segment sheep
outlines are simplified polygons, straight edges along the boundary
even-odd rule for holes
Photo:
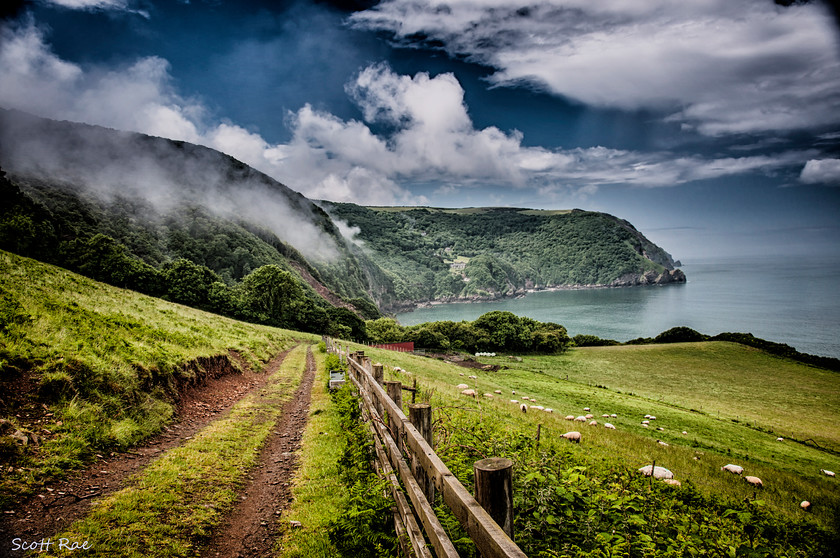
[[[807,501],[803,501],[800,503],[800,507],[805,511],[810,511],[811,505],[811,503],[810,502],[806,500]]]
[[[657,443],[662,446],[667,447],[669,446],[669,444],[661,440],[657,440]]]
[[[656,416],[651,415],[649,418],[651,420],[656,420]]]
[[[785,438],[779,437],[776,439],[777,442],[781,442],[785,440],[783,439]]]
[[[571,442],[580,443],[581,439],[581,433],[577,431],[571,431],[566,433],[561,436]]]
[[[520,403],[520,408],[521,412],[526,413],[528,408],[528,407],[526,404],[522,403],[521,405]]]
[[[513,399],[509,401],[514,404],[518,404],[520,402],[517,400]]]
[[[461,383],[463,384],[458,384],[456,387],[456,389],[463,390],[469,388],[469,385],[465,384]]]
[[[675,479],[669,478],[667,478],[662,481],[665,483],[672,486],[679,487],[681,486],[681,482]]]
[[[578,422],[586,422],[586,418],[583,416],[577,416],[574,420]]]
[[[575,420],[575,416],[573,415],[567,415],[565,418],[565,420],[573,421]]]
[[[590,408],[589,407],[585,407],[583,410],[586,412],[589,412],[590,410]]]
[[[495,390],[494,393],[497,394],[501,395],[502,393],[502,391],[500,390]]]
[[[644,414],[644,419],[650,419],[651,417],[651,415],[647,414],[645,416]]]
[[[687,431],[682,431],[682,435],[686,435],[688,434]]]
[[[666,430],[662,427],[659,427],[658,426],[657,431],[663,431]]]
[[[820,472],[825,475],[831,477],[835,477],[835,472],[828,470],[821,469]]]
[[[610,415],[608,414],[602,414],[601,417],[604,418],[610,418]]]
[[[722,467],[721,466],[721,471],[727,471],[734,474],[741,475],[743,472],[743,467],[736,465],[732,464],[728,464]]]
[[[649,426],[648,424],[644,424],[644,423],[640,425],[643,427],[648,428]]]
[[[477,376],[473,375],[468,376],[469,380],[470,379],[476,380],[477,378]]]
[[[461,394],[466,396],[475,397],[477,392],[473,389],[464,389],[461,393]]]
[[[745,476],[744,479],[745,481],[754,486],[761,488],[763,488],[763,484],[760,478],[753,476]]]
[[[585,417],[587,420],[595,418],[593,414],[588,414],[586,415],[585,416]]]
[[[604,426],[607,429],[611,429],[615,430],[616,428],[613,424],[609,423],[605,423]]]
[[[588,426],[597,426],[597,424],[598,424],[596,420],[593,420],[588,423]]]
[[[650,424],[649,423],[649,421],[647,420],[643,420],[641,424],[646,425]]]
[[[486,398],[493,398],[494,396],[494,395],[489,393],[485,393],[482,395]]]
[[[510,393],[512,393],[512,395],[516,395],[516,391],[514,390]]]
[[[614,414],[614,413],[610,415],[610,418],[617,418],[617,414]]]
[[[651,464],[637,470],[646,476],[651,476],[652,472],[655,479],[673,479],[673,473],[669,470],[663,467],[657,466],[654,468]]]
[[[464,376],[466,375],[463,373],[459,373],[459,375],[463,377]]]
[[[547,408],[543,409],[544,411],[545,412],[549,413],[553,413],[553,409],[551,408]]]

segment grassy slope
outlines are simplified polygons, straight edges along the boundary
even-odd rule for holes
[[[830,440],[834,426],[822,430],[822,423],[808,419],[822,414],[830,421],[838,419],[836,376],[821,370],[771,357],[751,349],[724,343],[700,343],[689,367],[684,353],[691,347],[666,345],[620,347],[620,351],[576,350],[558,357],[524,357],[521,363],[501,357],[480,360],[507,365],[510,369],[491,372],[468,370],[442,362],[389,351],[366,348],[366,353],[386,364],[405,368],[408,374],[390,374],[407,384],[415,377],[424,389],[435,388],[432,404],[450,414],[470,409],[463,420],[501,420],[511,432],[534,436],[537,422],[543,425],[543,439],[548,443],[570,429],[583,431],[584,443],[573,448],[597,470],[617,461],[637,468],[655,461],[675,472],[677,479],[689,480],[705,492],[742,499],[753,493],[743,479],[720,471],[720,466],[731,462],[743,465],[748,473],[762,478],[766,486],[762,496],[774,510],[790,518],[802,518],[799,502],[806,498],[814,504],[814,512],[806,519],[836,530],[835,510],[840,509],[840,497],[835,480],[820,475],[819,468],[835,470],[840,466],[840,456],[792,441],[776,442],[776,436],[730,420],[729,416],[749,417],[752,409],[766,409],[754,419],[766,425],[775,412],[773,406],[797,385],[810,385],[815,393],[825,393],[825,399],[809,398],[801,402],[797,415],[784,423],[791,437],[801,440],[817,437]],[[565,414],[581,415],[588,406],[601,424],[603,413],[618,413],[614,431],[564,421]],[[668,403],[673,400],[690,406],[693,394],[704,401],[708,393],[719,393],[717,404],[729,414],[714,415],[694,412]],[[652,363],[647,373],[625,379],[621,392],[594,387],[607,381],[594,373],[595,369],[619,379],[644,362]],[[736,375],[714,372],[723,366],[719,360],[734,359],[741,371],[750,370],[755,384],[749,393]],[[477,386],[479,394],[501,389],[503,394],[473,403],[454,387],[461,382]],[[521,399],[525,395],[537,398],[537,404],[556,409],[550,414],[534,410],[524,415],[509,399]],[[640,426],[644,413],[658,416],[651,429]],[[785,374],[792,377],[790,386],[776,384]],[[698,384],[676,382],[679,378],[701,378]],[[672,444],[667,448],[656,443],[657,438]],[[605,352],[610,358],[610,369],[605,368]],[[568,372],[570,381],[560,380]],[[762,373],[770,375],[758,382]],[[466,379],[474,373],[478,380]]]
[[[47,441],[36,451],[23,456],[14,473],[4,474],[0,488],[0,497],[24,493],[48,479],[65,473],[103,447],[126,447],[159,430],[172,416],[172,385],[195,374],[194,368],[183,366],[195,358],[226,354],[234,349],[258,371],[269,357],[294,344],[294,338],[315,338],[308,335],[239,322],[99,283],[59,268],[0,251],[0,294],[3,300],[4,330],[0,327],[0,379],[9,381],[24,371],[31,376],[35,388],[24,403],[37,409],[46,401],[52,414],[36,425],[21,424],[22,419],[10,415],[5,417],[18,425],[35,429]],[[37,388],[49,383],[57,393],[46,399],[38,396]]]

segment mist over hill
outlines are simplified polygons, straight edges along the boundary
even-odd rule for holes
[[[565,286],[624,286],[685,280],[669,254],[648,240],[628,222],[606,214],[581,211],[544,211],[504,208],[445,210],[430,208],[371,208],[325,201],[316,203],[268,176],[227,155],[203,146],[72,122],[60,122],[0,109],[0,164],[11,181],[2,194],[7,202],[0,225],[1,247],[72,268],[120,285],[167,296],[169,287],[155,283],[154,273],[172,273],[173,261],[186,260],[204,268],[205,291],[234,289],[257,269],[272,264],[289,273],[311,306],[324,310],[343,308],[361,319],[424,301],[488,298],[517,295],[529,289]],[[201,306],[225,313],[223,303],[210,303],[206,295]],[[115,274],[106,269],[111,265],[128,266],[132,273]]]

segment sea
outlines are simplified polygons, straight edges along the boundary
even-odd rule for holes
[[[804,353],[840,358],[840,260],[808,256],[756,256],[752,257],[704,259],[686,262],[681,268],[687,276],[687,283],[657,286],[540,291],[521,297],[490,302],[437,304],[396,315],[402,326],[441,320],[472,320],[489,311],[500,310],[546,322],[556,322],[566,327],[570,335],[589,334],[624,342],[639,337],[652,337],[672,327],[686,326],[708,335],[724,332],[751,333],[760,338],[790,345]]]

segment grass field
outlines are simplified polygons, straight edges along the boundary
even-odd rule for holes
[[[0,251],[0,381],[14,384],[16,402],[5,409],[0,406],[0,417],[8,420],[17,428],[39,434],[44,444],[19,454],[12,472],[6,471],[0,481],[0,504],[10,502],[50,479],[64,475],[104,449],[125,448],[160,430],[172,417],[176,386],[205,371],[210,358],[235,370],[236,361],[227,357],[233,350],[258,372],[268,358],[296,343],[296,339],[315,340],[315,336],[244,323],[93,281],[68,271]]]
[[[670,468],[681,481],[687,480],[706,493],[744,500],[755,493],[740,477],[719,471],[727,462],[743,465],[747,474],[760,477],[766,486],[761,496],[771,509],[792,520],[814,521],[826,529],[836,531],[840,498],[836,480],[821,475],[820,469],[840,469],[840,456],[832,449],[825,451],[803,441],[814,439],[824,447],[835,447],[838,415],[838,388],[836,373],[769,356],[756,350],[727,342],[576,349],[559,356],[521,357],[521,362],[504,356],[479,359],[507,367],[495,372],[461,368],[441,361],[364,347],[375,360],[407,370],[390,376],[409,384],[415,377],[424,389],[435,389],[431,404],[437,408],[436,420],[454,412],[467,421],[501,420],[510,432],[532,437],[540,423],[545,444],[571,429],[583,432],[583,442],[572,449],[597,470],[618,462],[636,468],[653,462]],[[553,413],[532,410],[524,415],[510,399],[522,400],[524,395],[537,399],[536,404],[554,409]],[[600,424],[597,428],[565,421],[565,415],[584,415],[588,406]],[[479,394],[493,393],[493,399],[481,397],[476,401],[461,395],[455,385],[463,383],[476,387]],[[803,500],[811,500],[815,510],[805,518],[798,504]],[[648,428],[641,425],[645,413],[657,417]],[[613,432],[600,426],[607,420],[617,427]],[[618,418],[603,419],[600,415],[616,413]],[[796,408],[796,413],[778,410]]]

